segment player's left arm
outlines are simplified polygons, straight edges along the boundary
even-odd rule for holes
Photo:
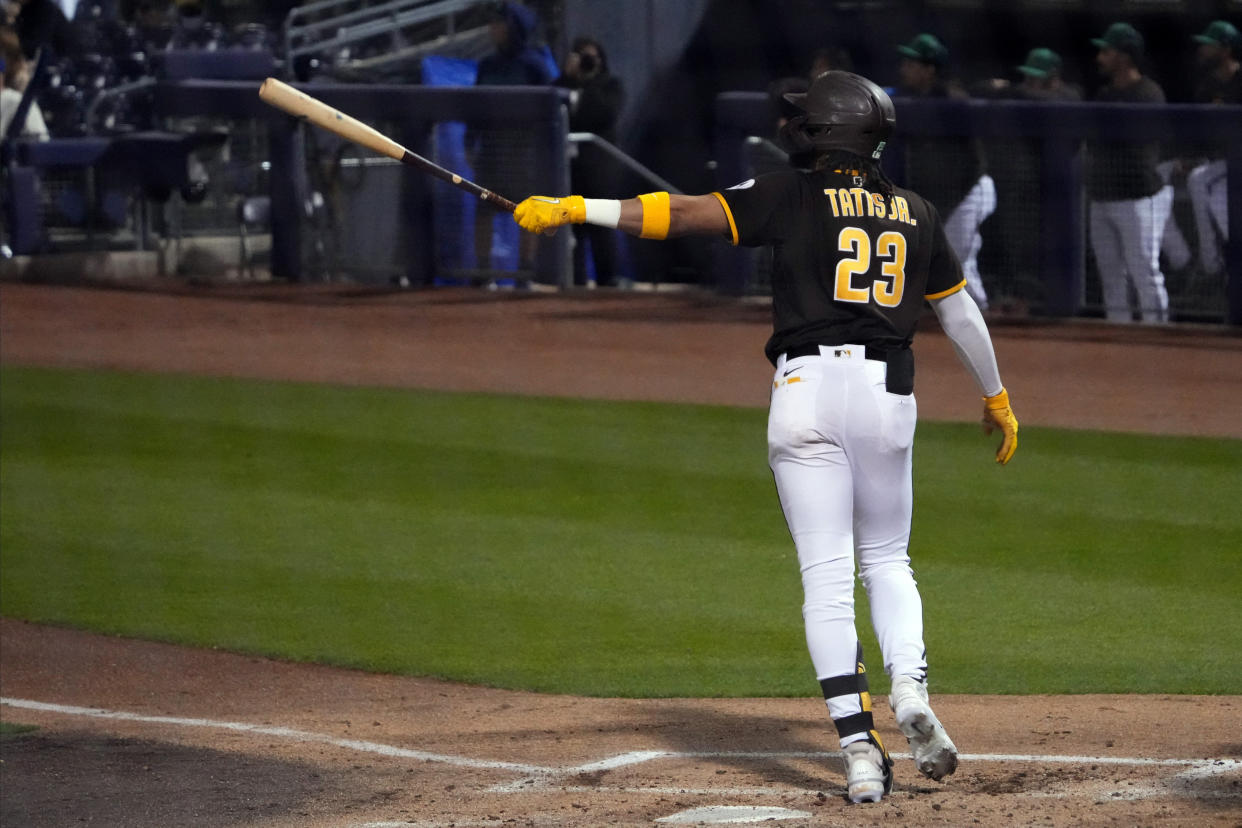
[[[1007,464],[1017,448],[1018,423],[1011,407],[1008,394],[1001,381],[992,341],[984,319],[976,303],[965,290],[960,288],[932,299],[931,305],[960,359],[973,376],[983,395],[984,406],[983,425],[987,435],[998,429],[1004,436],[996,454],[997,463]]]
[[[683,195],[655,192],[623,200],[589,199],[578,196],[560,197],[532,196],[519,203],[514,212],[514,219],[525,231],[543,233],[568,224],[588,223],[615,228],[632,235],[650,239],[661,239],[687,235],[714,235],[731,236],[730,221],[721,200],[715,195]]]

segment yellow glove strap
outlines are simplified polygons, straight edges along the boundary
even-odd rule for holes
[[[568,210],[569,223],[580,224],[586,222],[586,212],[585,199],[581,196],[572,195],[562,199],[562,205]]]
[[[1010,407],[1009,397],[1006,389],[1003,388],[998,394],[990,397],[985,396],[983,399],[987,408],[995,410]]]
[[[533,233],[552,235],[558,227],[572,223],[583,223],[586,219],[586,210],[585,199],[580,196],[569,196],[562,198],[542,196],[530,196],[516,206],[513,215],[514,220],[524,229]]]
[[[671,218],[670,196],[668,192],[661,191],[637,196],[643,207],[642,224],[640,238],[661,240],[667,238],[670,226]]]

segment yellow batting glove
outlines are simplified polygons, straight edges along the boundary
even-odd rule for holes
[[[984,433],[989,435],[999,428],[1004,436],[996,454],[996,461],[1001,464],[1007,464],[1013,455],[1017,447],[1018,422],[1011,408],[1007,390],[1003,389],[996,395],[983,398],[985,404],[983,416]]]
[[[584,223],[586,219],[585,199],[580,196],[570,196],[562,198],[539,196],[532,196],[519,203],[513,213],[515,222],[525,230],[536,234],[545,233],[549,235],[557,228],[567,224]]]

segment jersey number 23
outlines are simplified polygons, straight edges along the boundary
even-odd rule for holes
[[[904,290],[907,243],[901,232],[889,231],[879,234],[873,243],[869,234],[859,227],[847,226],[841,230],[838,239],[838,251],[851,254],[839,260],[836,267],[834,297],[838,302],[867,303],[873,299],[881,307],[895,307],[900,304]],[[869,283],[855,277],[864,276],[871,271],[873,254],[880,264],[880,276]]]

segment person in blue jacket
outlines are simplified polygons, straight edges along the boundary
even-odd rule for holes
[[[534,11],[516,2],[501,2],[494,7],[489,25],[494,51],[479,61],[476,80],[477,86],[549,86],[555,78],[544,53],[533,43],[539,21]],[[500,128],[472,128],[467,141],[476,180],[489,189],[502,193],[522,193],[534,189],[532,177],[534,147],[528,130]],[[478,269],[487,270],[492,266],[493,227],[494,212],[487,209],[478,209],[475,221],[475,250]],[[519,267],[524,270],[532,269],[536,237],[523,233],[519,242]]]

